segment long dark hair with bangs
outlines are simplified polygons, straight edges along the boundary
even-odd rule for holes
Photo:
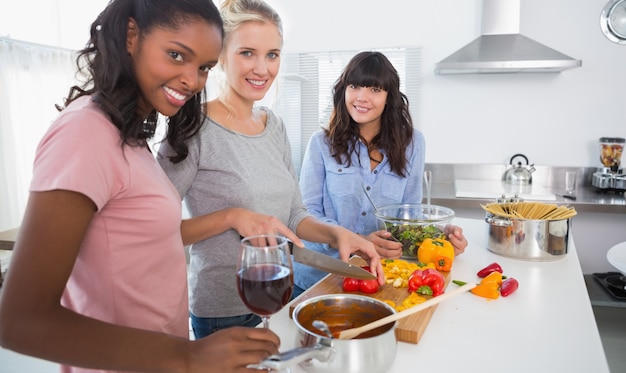
[[[131,145],[144,146],[154,135],[157,122],[157,113],[154,109],[146,118],[138,112],[138,101],[141,94],[126,45],[128,22],[131,17],[137,24],[142,37],[158,27],[175,29],[192,20],[201,19],[212,25],[217,26],[223,36],[223,23],[218,10],[212,0],[112,0],[91,25],[90,38],[85,48],[79,51],[76,62],[79,72],[85,79],[84,84],[71,87],[68,96],[64,102],[65,107],[81,96],[91,95],[94,102],[108,115],[115,126],[119,129],[123,143]],[[168,128],[167,139],[176,151],[173,161],[180,161],[188,156],[188,147],[184,142],[198,132],[203,119],[202,104],[206,95],[204,89],[186,102],[174,116],[167,118]]]
[[[351,165],[351,154],[358,151],[357,143],[360,139],[371,148],[383,149],[389,160],[391,171],[403,177],[407,176],[406,171],[407,167],[406,148],[411,145],[413,136],[413,125],[407,96],[400,91],[400,79],[397,71],[384,54],[376,51],[365,51],[357,54],[351,59],[334,85],[333,94],[333,101],[334,107],[328,127],[325,131],[331,150],[332,155],[338,163]],[[350,84],[362,87],[376,87],[387,91],[387,101],[381,117],[381,125],[380,132],[368,143],[360,134],[358,125],[350,116],[345,103],[345,91]]]

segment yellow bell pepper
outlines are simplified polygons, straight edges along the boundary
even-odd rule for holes
[[[450,266],[452,266],[454,259],[454,248],[448,240],[441,238],[432,239],[427,237],[420,245],[418,249],[418,261],[426,264],[431,263],[435,263],[439,256],[444,256],[450,258]]]

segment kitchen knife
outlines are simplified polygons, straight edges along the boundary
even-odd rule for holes
[[[556,195],[567,199],[574,200],[574,201],[576,200],[576,196],[575,195],[565,194],[558,194]]]
[[[312,250],[292,244],[291,243],[292,252],[294,260],[298,262],[326,272],[335,274],[347,277],[368,280],[378,278],[371,273],[357,266],[344,262],[340,260]]]

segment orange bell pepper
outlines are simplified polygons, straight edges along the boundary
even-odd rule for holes
[[[502,284],[503,280],[503,276],[502,273],[496,271],[491,273],[482,279],[480,283],[481,284],[495,283],[499,286],[498,287]]]
[[[498,290],[500,286],[495,282],[489,282],[487,283],[482,283],[478,285],[470,290],[475,295],[490,299],[497,299],[500,294]]]
[[[477,286],[470,290],[472,294],[479,296],[489,299],[495,299],[499,298],[500,294],[499,289],[503,281],[502,273],[498,272],[493,272],[490,274],[481,280],[481,281]],[[455,280],[452,282],[460,286],[465,285],[466,282]]]
[[[426,264],[431,263],[435,263],[437,257],[441,255],[449,258],[452,265],[454,258],[454,248],[448,240],[441,238],[432,239],[427,237],[420,245],[418,249],[418,261]]]
[[[442,255],[437,255],[434,260],[435,268],[439,271],[448,272],[451,270],[452,264],[452,259],[446,256]]]

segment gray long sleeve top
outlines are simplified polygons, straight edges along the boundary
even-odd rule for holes
[[[189,157],[177,164],[172,164],[166,156],[174,152],[165,141],[160,147],[157,159],[179,192],[192,216],[203,215],[227,208],[240,207],[259,213],[275,216],[293,231],[304,218],[310,216],[303,205],[297,178],[293,164],[289,142],[283,120],[268,109],[263,107],[267,114],[266,128],[262,133],[252,136],[241,134],[228,129],[207,117],[199,134],[189,141]],[[223,233],[193,244],[190,249],[189,281],[190,285],[190,311],[198,317],[227,317],[250,313],[238,296],[236,282],[236,269],[239,252],[240,235],[233,228]]]

